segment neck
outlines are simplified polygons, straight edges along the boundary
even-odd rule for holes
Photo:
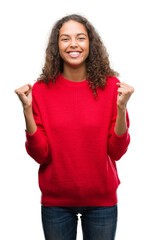
[[[86,80],[87,76],[86,68],[85,64],[84,66],[76,67],[78,68],[73,68],[69,66],[66,66],[64,63],[64,69],[62,75],[65,78],[71,81],[78,82],[80,82]]]

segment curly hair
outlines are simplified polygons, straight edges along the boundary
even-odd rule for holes
[[[54,83],[56,82],[55,78],[59,75],[58,74],[63,72],[63,61],[59,53],[58,38],[59,40],[59,32],[61,28],[64,23],[70,21],[68,20],[73,20],[78,22],[84,25],[87,31],[89,38],[89,54],[86,60],[86,68],[89,87],[93,89],[93,93],[95,97],[95,99],[97,98],[97,94],[96,89],[99,87],[104,88],[106,84],[107,78],[107,76],[118,76],[119,74],[110,67],[109,56],[104,45],[103,44],[101,39],[99,35],[96,31],[95,29],[89,21],[84,17],[76,14],[72,14],[64,17],[56,22],[51,32],[48,45],[46,49],[46,54],[45,63],[39,78],[36,80],[39,81],[43,80],[47,85],[50,80]]]

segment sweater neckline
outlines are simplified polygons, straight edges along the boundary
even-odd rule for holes
[[[85,81],[77,82],[71,81],[63,77],[61,73],[60,72],[58,79],[58,81],[66,86],[74,88],[72,87],[76,88],[89,86],[88,85],[88,79],[84,80]]]

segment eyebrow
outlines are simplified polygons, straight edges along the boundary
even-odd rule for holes
[[[61,34],[60,37],[65,36],[69,37],[71,35],[65,34]],[[77,36],[81,35],[85,35],[86,37],[88,36],[84,33],[78,33]]]

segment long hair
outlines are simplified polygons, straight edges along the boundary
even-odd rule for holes
[[[86,60],[86,65],[87,75],[89,86],[93,89],[93,93],[95,96],[95,100],[97,96],[97,94],[96,89],[99,87],[104,88],[106,84],[107,76],[118,76],[119,74],[110,67],[109,57],[105,47],[102,42],[101,38],[92,25],[87,19],[79,15],[73,14],[64,17],[56,22],[51,32],[47,48],[46,49],[46,54],[45,63],[39,78],[36,80],[39,81],[43,80],[47,85],[50,80],[54,83],[56,82],[55,78],[59,75],[58,74],[63,72],[63,61],[59,53],[59,48],[58,44],[59,36],[59,32],[61,28],[64,23],[70,21],[68,20],[73,20],[78,22],[84,25],[88,33],[89,39],[89,54]]]

